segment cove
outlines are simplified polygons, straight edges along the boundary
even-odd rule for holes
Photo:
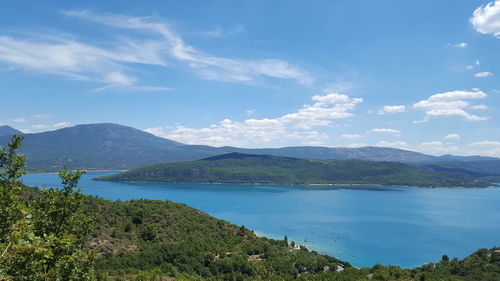
[[[463,258],[480,248],[489,248],[500,244],[500,188],[471,188],[467,189],[370,186],[340,187],[212,184],[127,183],[93,181],[92,178],[112,174],[112,172],[91,172],[82,176],[79,186],[83,193],[111,200],[152,199],[180,202],[237,225],[243,225],[264,236],[282,239],[285,235],[292,240],[313,250],[345,260],[358,267],[390,264],[408,268],[439,261],[443,254],[453,257]],[[24,183],[30,186],[60,187],[60,182],[57,174],[28,174],[23,177]]]

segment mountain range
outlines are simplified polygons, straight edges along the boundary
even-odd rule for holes
[[[500,159],[496,158],[477,156],[454,156],[450,155],[434,156],[416,152],[392,148],[380,147],[366,147],[356,148],[305,146],[255,149],[231,147],[215,147],[203,145],[188,145],[156,136],[138,129],[116,124],[104,123],[100,124],[87,124],[39,133],[24,134],[23,146],[20,151],[27,156],[28,161],[27,166],[30,171],[49,171],[60,170],[65,164],[68,168],[89,169],[129,169],[153,164],[197,160],[209,157],[233,152],[249,154],[261,154],[296,158],[345,160],[349,159],[379,161],[388,161],[410,163],[417,163],[433,169],[434,164],[444,162],[473,162],[478,163],[488,161],[490,167],[486,174],[493,176],[500,166]],[[1,126],[0,131],[0,145],[7,144],[12,134],[22,132],[7,126]],[[456,166],[451,165],[452,170]]]

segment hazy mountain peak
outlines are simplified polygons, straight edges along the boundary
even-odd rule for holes
[[[10,126],[6,125],[2,126],[0,126],[0,136],[8,136],[16,134],[23,134],[22,132]]]

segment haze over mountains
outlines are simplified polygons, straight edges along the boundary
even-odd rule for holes
[[[27,156],[29,170],[47,171],[60,169],[66,164],[68,168],[91,169],[128,169],[153,164],[196,160],[232,152],[315,159],[331,159],[342,160],[349,159],[414,163],[447,162],[491,161],[500,163],[500,159],[488,157],[474,156],[458,156],[446,155],[437,157],[416,152],[384,147],[338,148],[308,146],[253,149],[230,147],[214,147],[203,145],[188,145],[155,136],[141,130],[117,124],[105,123],[101,124],[87,124],[39,133],[26,134],[21,151]],[[20,132],[8,126],[2,126],[0,130],[0,145],[5,145],[9,140],[11,135]]]

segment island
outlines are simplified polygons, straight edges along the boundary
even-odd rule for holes
[[[194,161],[167,163],[147,166],[108,176],[95,178],[95,180],[110,181],[145,182],[196,183],[258,184],[309,185],[381,185],[431,187],[482,187],[491,186],[489,182],[462,173],[444,172],[437,172],[425,168],[397,162],[372,161],[360,160],[328,160],[308,159],[263,155],[235,153],[229,153]]]

